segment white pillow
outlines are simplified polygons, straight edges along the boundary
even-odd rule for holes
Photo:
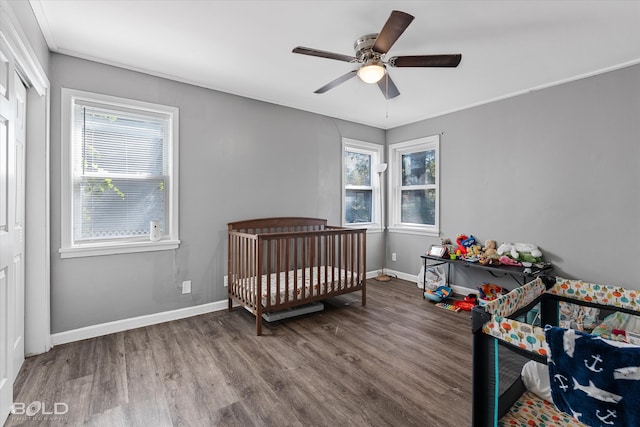
[[[524,384],[527,389],[535,394],[539,397],[553,404],[553,401],[551,395],[549,375],[547,365],[531,360],[524,365],[522,369],[521,376]]]

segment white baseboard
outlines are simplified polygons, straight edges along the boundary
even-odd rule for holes
[[[225,300],[179,309],[99,324],[76,329],[54,334],[51,335],[51,344],[54,346],[133,329],[185,318],[227,309],[229,301]],[[385,274],[394,277],[412,282],[417,283],[417,276],[385,268]],[[465,295],[478,292],[476,290],[454,285],[450,285],[455,293]],[[378,274],[379,270],[375,271],[371,271],[366,274],[367,279],[375,278]],[[233,306],[238,306],[235,302]]]
[[[398,278],[404,280],[413,282],[417,282],[417,276],[398,271],[393,270],[391,269],[385,268],[385,273],[389,276]]]
[[[185,318],[208,313],[227,309],[229,300],[225,300],[179,309],[115,321],[94,325],[58,333],[51,335],[52,346],[59,345],[119,332]]]
[[[417,284],[417,275],[413,275],[397,271],[392,270],[385,268],[385,273],[390,276],[399,278],[400,279],[412,282]],[[478,291],[477,290],[453,284],[448,285],[452,288],[454,294],[463,295],[465,296],[472,293],[477,295]]]
[[[456,285],[451,285],[452,289],[454,292],[454,294],[464,295],[465,296],[469,294],[478,294],[478,290]]]
[[[207,313],[224,310],[228,308],[228,300],[224,300],[196,306],[136,317],[94,325],[54,334],[51,335],[51,344],[54,346],[82,340],[133,329],[185,318]],[[378,273],[377,271],[372,271],[365,274],[368,279],[376,277]],[[234,302],[234,307],[239,305]]]

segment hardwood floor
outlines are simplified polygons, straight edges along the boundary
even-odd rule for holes
[[[68,404],[68,412],[60,415],[11,415],[5,426],[60,425],[123,426],[433,426],[463,426],[471,424],[471,338],[469,313],[445,311],[424,300],[416,284],[394,279],[387,283],[367,281],[367,306],[360,306],[360,292],[325,301],[325,311],[302,317],[264,324],[263,336],[256,338],[254,316],[239,307],[231,313],[223,311],[58,346],[49,352],[26,360],[15,384],[15,402],[43,402],[46,412],[53,412],[55,402]]]

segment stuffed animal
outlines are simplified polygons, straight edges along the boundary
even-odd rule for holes
[[[456,239],[456,242],[458,245],[456,252],[457,255],[466,255],[470,247],[478,243],[473,235],[467,236],[463,234],[459,234]]]
[[[497,247],[496,249],[497,242],[494,240],[486,240],[482,250],[483,255],[487,257],[490,257],[497,254]]]
[[[521,266],[522,265],[519,261],[515,260],[509,256],[505,255],[501,255],[498,260],[500,264],[505,265]]]
[[[456,252],[457,246],[453,244],[452,243],[450,238],[442,238],[441,241],[441,245],[446,248],[447,252],[447,254],[455,254]]]
[[[482,248],[481,246],[477,244],[473,244],[467,248],[467,252],[466,257],[477,257],[481,255],[482,253]]]
[[[503,243],[498,247],[497,252],[500,257],[501,264],[503,261],[503,257],[506,256],[526,267],[530,267],[534,263],[542,261],[542,253],[537,246],[527,243],[519,243],[511,244]],[[512,265],[520,265],[518,264],[509,264]]]
[[[497,244],[495,240],[486,240],[484,245],[482,248],[482,252],[479,257],[479,262],[484,265],[500,265],[499,259],[499,255],[497,254],[496,245]]]
[[[457,247],[456,253],[458,256],[465,255],[467,251],[466,247],[464,246],[462,242],[469,238],[465,235],[461,234],[459,234],[456,239]]]

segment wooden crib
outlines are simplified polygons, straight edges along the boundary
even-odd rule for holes
[[[362,291],[362,305],[366,305],[366,230],[329,226],[325,219],[290,217],[281,217],[239,221],[228,224],[228,306],[230,312],[235,301],[256,315],[256,335],[262,335],[262,314],[287,309],[349,292]]]

